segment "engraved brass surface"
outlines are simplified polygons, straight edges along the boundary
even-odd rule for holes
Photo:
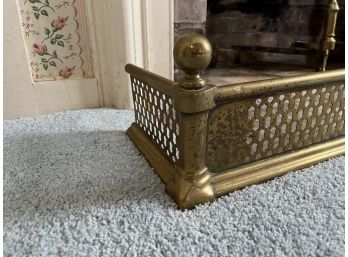
[[[296,90],[278,92],[224,104],[220,105],[210,113],[207,136],[207,165],[213,171],[219,171],[265,158],[334,138],[344,134],[344,81],[339,82],[332,82]]]

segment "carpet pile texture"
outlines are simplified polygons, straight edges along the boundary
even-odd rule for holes
[[[303,170],[291,173],[263,184],[251,186],[189,211],[180,211],[165,191],[163,184],[124,132],[134,119],[132,111],[98,109],[67,112],[35,118],[4,121],[4,256],[167,256],[278,256],[344,256],[344,157],[339,157]]]

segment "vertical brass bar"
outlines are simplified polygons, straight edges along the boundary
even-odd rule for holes
[[[166,187],[167,192],[172,196],[178,205],[182,208],[191,208],[195,205],[204,202],[208,202],[214,199],[214,194],[211,185],[211,177],[205,162],[206,132],[208,111],[190,114],[184,113],[179,113],[179,124],[180,131],[179,144],[179,162],[177,167],[177,171],[174,175],[174,179],[169,182]]]
[[[321,67],[320,65],[319,70],[324,71],[326,70],[326,66],[329,53],[329,50],[334,50],[336,41],[335,38],[335,30],[337,18],[337,14],[339,10],[339,6],[338,5],[337,0],[330,0],[328,5],[327,12],[323,36],[321,42],[321,48],[323,52],[323,57]]]

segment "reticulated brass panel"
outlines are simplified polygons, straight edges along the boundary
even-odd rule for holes
[[[179,131],[179,127],[177,121],[175,109],[174,110],[172,99],[167,95],[144,82],[131,76],[131,81],[135,113],[135,121],[144,132],[162,149],[165,154],[172,162],[176,163],[179,157],[179,150],[177,146]]]
[[[207,166],[213,172],[220,171],[249,163],[275,155],[304,147],[340,136],[344,134],[344,81],[323,84],[300,89],[277,92],[267,95],[245,99],[219,105],[209,114],[207,133]]]

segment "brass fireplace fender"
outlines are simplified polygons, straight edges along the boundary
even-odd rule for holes
[[[125,67],[131,78],[136,120],[126,132],[166,185],[166,191],[181,208],[193,208],[195,205],[211,201],[218,197],[252,184],[260,183],[294,170],[300,169],[333,157],[344,154],[344,70],[336,70],[282,78],[222,86],[206,85],[200,73],[211,61],[211,47],[208,40],[199,35],[192,34],[178,39],[174,49],[174,58],[176,63],[185,73],[184,79],[177,83],[130,64]]]
[[[137,124],[133,123],[127,131],[128,136],[129,136],[157,173],[165,185],[167,185],[166,190],[171,196],[180,208],[193,208],[195,205],[212,201],[216,198],[227,194],[250,185],[261,183],[268,180],[285,174],[288,172],[301,169],[337,156],[343,155],[345,151],[344,145],[345,141],[344,137],[321,143],[311,147],[247,165],[232,169],[219,173],[206,175],[207,184],[201,183],[201,181],[191,179],[186,183],[180,185],[180,179],[174,179],[178,167],[169,161],[157,145],[153,143]],[[172,186],[170,191],[168,184]]]

